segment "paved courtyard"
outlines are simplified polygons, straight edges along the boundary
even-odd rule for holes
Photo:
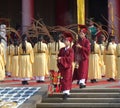
[[[39,103],[41,101],[42,97],[42,96],[46,95],[48,88],[48,84],[49,86],[50,82],[49,78],[46,78],[46,81],[43,83],[36,83],[36,81],[35,80],[31,80],[29,81],[29,85],[27,85],[23,86],[19,80],[15,81],[14,81],[12,77],[6,77],[4,82],[0,82],[0,99],[3,100],[3,98],[6,102],[8,99],[11,103],[13,101],[16,107],[12,107],[15,108],[35,108],[36,103]],[[108,82],[103,76],[103,79],[98,81],[97,83],[91,83],[88,79],[87,86],[86,88],[120,88],[119,81],[116,80],[115,82]],[[76,81],[74,81],[72,87],[72,89],[78,89],[79,87],[76,83]],[[23,100],[21,99],[26,98]],[[12,93],[12,97],[11,95]],[[10,108],[12,108],[11,106]],[[19,99],[21,100],[18,100]]]

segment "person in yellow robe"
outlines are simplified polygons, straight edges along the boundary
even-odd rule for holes
[[[105,42],[105,37],[106,36],[102,35],[101,36],[98,43],[100,48],[101,53],[100,57],[101,61],[101,66],[100,67],[102,76],[104,77],[105,75],[105,47],[104,40]]]
[[[101,79],[102,77],[101,76],[101,72],[100,68],[101,62],[100,56],[101,54],[99,44],[96,43],[96,37],[93,42],[92,40],[91,43],[91,52],[89,58],[89,67],[88,71],[89,69],[88,74],[88,78],[91,79],[91,83],[93,83],[97,82],[97,79]]]
[[[12,68],[12,63],[11,65],[12,61],[12,50],[14,46],[13,47],[12,40],[8,40],[10,41],[8,43],[10,44],[7,46],[6,55],[6,68],[7,76],[11,76]]]
[[[44,43],[44,40],[42,35],[39,35],[38,38],[38,42],[35,44],[34,49],[35,58],[34,61],[34,71],[36,78],[37,83],[44,82],[45,80],[45,76],[48,76],[49,75],[48,70],[48,48],[46,43]]]
[[[60,39],[60,35],[56,34],[54,37],[54,40],[48,44],[49,54],[49,69],[50,71],[53,70],[57,72],[58,70],[57,63],[57,59],[56,59],[60,49],[66,46],[64,44]]]
[[[32,64],[34,61],[34,56],[33,49],[31,43],[30,44],[27,40],[27,38],[25,34],[22,36],[22,42],[19,46],[20,55],[19,62],[19,73],[18,77],[22,79],[22,84],[24,85],[28,85],[28,83],[29,85],[28,80],[33,77],[32,70]]]
[[[18,76],[19,72],[19,51],[18,40],[16,38],[14,41],[14,46],[12,50],[12,73],[11,74],[13,78],[13,80],[19,80]]]
[[[120,80],[120,44],[119,42],[116,49],[117,55],[116,53],[117,57],[117,79],[119,79]],[[119,82],[120,85],[120,81]]]
[[[105,76],[110,79],[106,80],[108,81],[115,81],[116,75],[117,75],[116,62],[116,45],[114,39],[115,41],[115,36],[110,36],[110,38],[106,47],[105,54],[105,58],[106,72]]]
[[[5,67],[6,63],[5,59],[4,46],[4,45],[1,41],[2,40],[0,36],[0,80],[0,81],[4,81],[5,75]]]

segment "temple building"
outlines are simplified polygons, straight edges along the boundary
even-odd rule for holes
[[[85,24],[87,18],[93,17],[98,21],[109,27],[110,26],[112,26],[112,28],[116,28],[116,30],[120,35],[119,25],[120,27],[119,21],[120,23],[120,0],[1,0],[0,7],[0,18],[5,18],[9,19],[10,25],[14,27],[15,27],[20,24],[23,30],[24,31],[26,27],[30,25],[32,20],[34,19],[38,19],[42,18],[44,23],[49,26],[60,25],[64,26],[66,25],[78,23],[79,24]],[[114,34],[114,29],[109,29],[108,27],[108,30]]]

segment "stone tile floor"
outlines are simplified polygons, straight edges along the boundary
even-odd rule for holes
[[[42,96],[46,94],[48,89],[48,85],[50,84],[50,79],[48,78],[45,79],[47,80],[43,83],[36,83],[36,81],[35,80],[31,80],[29,81],[29,85],[24,85],[24,87],[21,83],[21,81],[17,80],[18,81],[11,80],[14,78],[10,77],[6,77],[4,82],[0,82],[0,88],[10,87],[14,88],[19,87],[25,88],[26,87],[40,87],[40,89],[32,96],[25,101],[24,102],[23,104],[18,107],[21,108],[35,108],[36,103],[40,102],[42,98]],[[97,83],[91,83],[88,79],[87,86],[86,88],[120,88],[120,85],[118,80],[114,82],[108,82],[104,76],[104,78],[100,80],[99,79]],[[79,87],[80,86],[76,85],[76,81],[74,81],[72,87],[74,89],[78,89]]]

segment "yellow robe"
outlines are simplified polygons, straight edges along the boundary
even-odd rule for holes
[[[23,54],[22,45],[23,44],[20,44],[19,49],[20,53],[19,62],[19,75],[17,75],[21,78],[29,78],[33,77],[32,70],[32,64],[34,61],[34,56],[33,49],[31,43],[30,43],[26,41],[26,54]]]
[[[106,53],[105,58],[106,71],[106,75],[104,75],[108,78],[116,78],[117,73],[116,66],[116,44],[112,44],[110,41],[108,48],[109,49],[105,51],[105,55]]]
[[[88,78],[91,79],[101,79],[101,71],[100,67],[101,63],[100,54],[101,54],[100,51],[100,47],[99,46],[95,41],[94,46],[94,53],[91,52],[91,53],[89,57],[89,65]]]
[[[1,42],[0,45],[0,81],[3,81],[5,77],[5,66],[6,62],[5,59],[4,46]]]
[[[47,44],[42,42],[39,42],[35,44],[34,49],[35,58],[34,63],[34,72],[35,76],[48,76],[49,72],[48,74],[48,49]],[[40,47],[41,45],[41,49]]]
[[[14,46],[11,44],[11,45],[7,47],[6,54],[6,71],[8,72],[12,72],[12,50]]]
[[[14,46],[12,50],[12,74],[11,72],[12,76],[17,77],[18,77],[19,71],[19,47],[18,46]]]
[[[103,44],[99,44],[101,53],[100,57],[101,61],[101,67],[100,65],[101,73],[104,77],[105,73],[105,46]]]
[[[116,50],[117,54],[117,79],[120,79],[120,42],[117,46]]]
[[[58,70],[57,63],[57,59],[58,53],[61,48],[65,47],[64,43],[60,41],[59,42],[59,48],[58,45],[58,41],[55,46],[55,42],[51,43],[48,44],[49,52],[50,56],[49,54],[49,70],[59,71]],[[56,45],[56,49],[55,47]]]

